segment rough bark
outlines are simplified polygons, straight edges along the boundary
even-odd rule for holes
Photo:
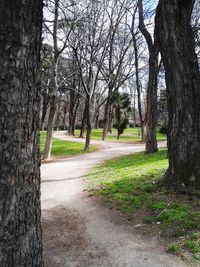
[[[36,1],[20,0],[16,1],[8,0],[1,0],[0,5],[0,111],[0,215],[0,267],[38,267],[42,266],[42,257],[40,196],[40,155],[39,151],[40,103],[40,92],[39,69],[41,38],[42,12],[42,1]]]
[[[169,117],[168,145],[169,151],[169,167],[165,177],[167,184],[175,189],[188,190],[190,187],[200,189],[200,113],[200,87],[199,68],[195,52],[195,48],[193,32],[190,25],[192,12],[194,1],[180,1],[176,0],[164,1],[159,2],[156,15],[156,36],[159,41],[162,58],[166,73],[167,94]]]

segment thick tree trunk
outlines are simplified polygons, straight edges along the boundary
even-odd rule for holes
[[[90,144],[91,128],[92,128],[91,125],[91,115],[90,113],[91,99],[89,95],[86,103],[86,116],[87,130],[85,144],[85,151],[89,149]]]
[[[40,103],[39,61],[40,53],[42,17],[42,0],[34,1],[20,0],[16,1],[8,0],[1,0],[0,5],[0,111],[0,219],[0,267],[42,267],[41,219],[40,194],[40,155],[39,151]]]
[[[168,145],[169,151],[169,167],[165,177],[167,184],[175,189],[187,190],[191,187],[200,189],[200,113],[200,81],[197,57],[195,53],[194,38],[190,23],[194,1],[180,1],[176,0],[172,1],[165,1],[163,0],[159,2],[156,15],[156,36],[159,40],[162,57],[166,72],[167,94],[169,117]]]

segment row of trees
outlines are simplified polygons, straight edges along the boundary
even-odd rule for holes
[[[58,102],[58,96],[61,95],[73,85],[70,95],[77,94],[85,103],[84,111],[86,119],[88,146],[91,127],[91,108],[104,102],[108,111],[111,103],[115,103],[116,112],[118,119],[125,110],[128,99],[122,92],[114,97],[114,92],[119,91],[133,71],[135,75],[137,86],[137,97],[140,98],[141,88],[145,85],[140,81],[144,68],[140,60],[135,60],[133,70],[128,62],[137,55],[142,57],[143,46],[138,46],[141,34],[132,30],[139,27],[147,42],[149,51],[148,56],[154,66],[149,66],[147,94],[147,116],[141,118],[147,126],[148,138],[151,138],[154,125],[155,107],[155,89],[152,84],[156,85],[157,81],[158,63],[157,52],[161,52],[162,61],[165,69],[169,118],[168,145],[169,153],[169,168],[166,175],[167,184],[175,190],[183,191],[196,189],[200,190],[200,109],[200,82],[198,58],[199,48],[199,37],[197,13],[192,13],[196,1],[188,0],[181,1],[177,0],[160,0],[157,8],[156,15],[154,36],[144,23],[145,19],[142,2],[138,1],[132,11],[132,18],[136,17],[130,28],[128,11],[133,7],[128,5],[128,1],[117,1],[117,5],[113,6],[111,1],[102,2],[96,0],[76,3],[72,1],[67,4],[57,0],[48,3],[49,13],[45,13],[45,26],[48,31],[47,37],[53,40],[53,47],[50,58],[51,62],[47,59],[46,64],[46,70],[51,69],[50,76],[43,71],[44,77],[42,82],[50,93],[45,92],[49,99],[50,106],[48,122],[48,134],[51,138],[54,119]],[[2,0],[0,4],[0,54],[1,58],[0,65],[0,153],[1,157],[0,174],[0,263],[1,267],[20,266],[29,266],[38,267],[43,265],[40,214],[40,166],[39,143],[40,77],[40,62],[42,19],[42,0],[35,1],[21,0],[14,2],[10,0]],[[59,65],[66,49],[72,65]],[[70,74],[63,79],[61,75],[62,71]],[[65,14],[68,9],[72,17]],[[194,31],[191,25],[192,15],[193,19]],[[99,43],[107,44],[98,48]],[[98,25],[98,32],[93,29]],[[140,72],[136,77],[137,67]],[[138,27],[133,24],[139,21]],[[104,32],[104,27],[110,29]],[[99,102],[94,100],[100,98]]]
[[[85,149],[89,149],[91,129],[99,126],[100,120],[103,128],[102,140],[106,140],[108,132],[112,130],[113,120],[113,107],[112,102],[113,96],[116,92],[129,94],[131,98],[132,113],[130,117],[133,125],[139,125],[141,129],[141,137],[142,141],[146,140],[146,152],[151,153],[157,151],[156,131],[157,123],[157,83],[160,66],[158,58],[158,44],[153,39],[152,33],[153,25],[154,7],[149,8],[148,1],[143,8],[143,2],[126,0],[113,2],[109,0],[99,1],[89,1],[85,0],[69,2],[67,6],[64,0],[48,1],[45,8],[44,31],[45,41],[43,55],[44,75],[42,125],[44,126],[45,115],[48,115],[47,126],[47,135],[44,159],[50,158],[51,150],[51,144],[53,128],[57,126],[61,117],[64,122],[62,126],[68,129],[69,135],[74,135],[77,123],[81,129],[80,138],[86,129]],[[68,115],[68,122],[66,127],[66,119]]]

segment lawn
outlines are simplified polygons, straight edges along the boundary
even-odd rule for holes
[[[121,135],[119,141],[124,142],[142,141],[141,140],[141,135],[140,128],[127,128],[126,130],[125,128],[124,134]],[[97,140],[101,140],[102,138],[102,129],[93,129],[91,135],[91,139]],[[112,130],[112,134],[108,134],[108,136],[107,140],[110,141],[118,141],[117,138],[117,131],[118,130],[114,129]],[[157,131],[157,137],[158,141],[161,141],[166,140],[166,135],[160,133],[158,129]],[[80,132],[80,130],[76,130],[75,134],[77,135],[75,136],[79,136]]]
[[[73,155],[77,155],[83,153],[87,153],[85,152],[84,151],[84,144],[82,143],[74,142],[64,141],[57,139],[53,138],[52,151],[52,156],[53,158],[69,156]],[[41,132],[40,135],[40,145],[41,155],[43,155],[46,138],[46,132]],[[93,145],[91,145],[89,151],[86,152],[91,152],[96,150],[96,147]]]
[[[156,234],[165,240],[166,250],[175,254],[188,255],[184,257],[197,261],[200,260],[200,201],[198,198],[170,194],[163,188],[160,187],[158,182],[164,173],[168,165],[166,148],[157,153],[152,155],[140,153],[134,155],[122,157],[108,161],[102,165],[100,165],[93,169],[86,179],[86,189],[91,196],[95,196],[100,198],[104,204],[112,208],[120,210],[124,218],[130,223],[134,225],[140,224],[145,226],[139,230],[144,234]]]

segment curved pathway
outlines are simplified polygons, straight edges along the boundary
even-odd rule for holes
[[[94,152],[56,161],[54,162],[43,164],[41,168],[42,172],[42,204],[43,226],[44,254],[45,266],[48,267],[139,267],[179,267],[186,265],[175,257],[166,253],[156,238],[147,238],[139,234],[133,226],[124,222],[119,213],[102,206],[101,204],[83,192],[83,178],[92,167],[108,159],[145,150],[143,144],[133,144],[93,141],[91,143],[100,146],[98,150]],[[67,137],[65,132],[58,132],[53,136],[62,140],[79,141],[81,139],[71,138]]]

